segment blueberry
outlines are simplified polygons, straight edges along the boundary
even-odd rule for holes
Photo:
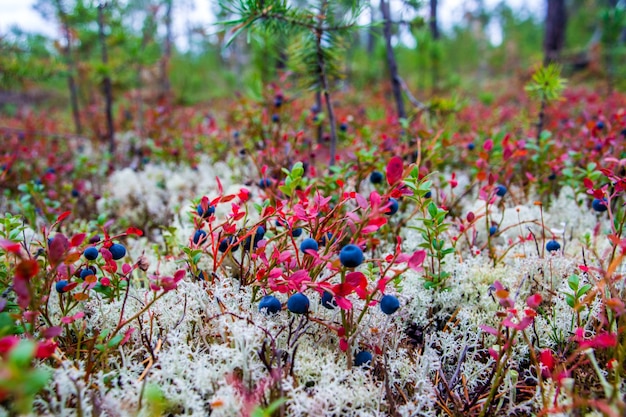
[[[83,253],[84,257],[89,260],[94,260],[98,258],[99,254],[98,249],[92,246],[85,249]]]
[[[321,303],[324,308],[329,309],[333,309],[336,307],[336,303],[334,299],[334,297],[330,292],[326,291],[325,290],[321,298]]]
[[[467,149],[471,151],[475,149],[475,144],[472,142],[467,145]]]
[[[225,238],[220,241],[218,248],[219,251],[223,253],[224,252],[226,252],[232,241],[232,235],[231,237]]]
[[[266,295],[260,300],[258,308],[261,313],[264,309],[266,314],[276,314],[281,310],[282,306],[279,300],[275,297],[271,295]]]
[[[298,237],[302,235],[303,229],[301,228],[294,228],[296,229],[292,229],[291,234],[294,237]]]
[[[80,273],[80,278],[82,279],[86,279],[87,276],[91,275],[95,275],[94,271],[90,268],[83,268]]]
[[[118,260],[122,258],[126,255],[126,249],[123,245],[115,243],[109,249],[114,260]]]
[[[596,123],[596,127],[599,131],[600,130],[604,129],[605,125],[603,121],[599,121]]]
[[[398,298],[392,295],[385,295],[381,298],[380,305],[381,311],[386,314],[390,315],[396,312],[400,306]]]
[[[354,268],[358,266],[363,262],[364,258],[363,252],[359,246],[352,244],[348,244],[341,249],[339,256],[340,261],[342,265],[348,268]]]
[[[362,366],[372,362],[373,357],[371,353],[367,351],[361,351],[356,354],[354,361],[355,366]]]
[[[94,244],[100,242],[101,238],[99,235],[94,235],[89,239],[89,243]]]
[[[297,314],[304,314],[308,312],[309,308],[309,299],[304,294],[300,293],[296,293],[289,298],[287,302],[287,307],[292,313]]]
[[[266,231],[264,226],[259,226],[256,230],[255,234],[256,236],[260,236],[262,238],[264,236]]]
[[[598,199],[597,198],[593,200],[592,204],[592,208],[597,212],[605,212],[607,209],[607,200],[606,198]]]
[[[303,252],[307,252],[305,251],[311,249],[309,250],[317,251],[319,247],[317,241],[315,241],[315,239],[309,237],[303,240],[300,245],[300,250]]]
[[[552,181],[556,179],[557,178],[557,174],[554,172],[552,172],[548,177],[548,179]]]
[[[497,185],[495,189],[496,191],[496,195],[500,197],[503,197],[507,192],[507,187],[503,185]]]
[[[196,230],[196,231],[193,237],[193,242],[194,244],[198,244],[202,242],[206,239],[207,233],[203,230]]]
[[[332,243],[333,239],[333,234],[330,232],[328,232],[322,236],[319,243],[323,246],[327,245],[328,242]]]
[[[80,194],[78,190],[74,189],[72,189],[71,194],[72,197],[76,198],[80,196]]]
[[[63,293],[65,292],[64,288],[68,285],[68,281],[66,280],[60,280],[62,281],[58,281],[55,285],[55,288],[58,293]]]
[[[561,246],[558,242],[554,240],[550,240],[546,245],[546,250],[550,252],[557,251],[559,250]]]
[[[208,205],[205,211],[202,206],[202,204],[199,204],[196,209],[197,214],[201,217],[205,219],[210,217],[210,216],[214,214],[215,210],[215,207],[213,206]]]
[[[432,193],[433,192],[429,191],[424,195],[424,198],[429,199],[432,197]]]
[[[497,226],[491,226],[489,229],[489,235],[492,236],[496,233],[498,229]]]
[[[259,188],[264,189],[269,188],[272,184],[272,183],[271,179],[267,178],[264,178],[259,181]]]
[[[273,114],[272,116],[272,120],[274,123],[278,123],[280,120],[280,116],[277,114]]]
[[[347,131],[348,125],[345,123],[341,123],[339,127],[340,129],[340,131],[345,132]]]
[[[381,172],[377,171],[373,171],[370,175],[369,179],[372,184],[378,184],[382,183],[383,179],[383,175]]]
[[[274,102],[274,106],[277,107],[281,107],[283,103],[283,97],[281,96],[276,96]]]
[[[392,215],[398,212],[399,206],[398,202],[395,198],[391,198],[389,199],[390,205],[387,209],[386,215]]]

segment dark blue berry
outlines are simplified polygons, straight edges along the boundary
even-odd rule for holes
[[[86,279],[87,276],[91,275],[95,275],[94,271],[90,268],[83,268],[80,273],[80,278],[82,279]]]
[[[339,257],[340,261],[342,265],[348,268],[354,268],[358,266],[363,262],[364,258],[363,252],[359,246],[352,244],[348,244],[341,249]]]
[[[122,259],[126,254],[126,249],[123,245],[115,243],[108,249],[111,253],[113,259],[116,260]]]
[[[280,116],[277,114],[273,114],[272,116],[272,120],[274,123],[278,123],[280,120]]]
[[[75,198],[79,197],[80,194],[78,190],[74,189],[72,189],[71,194],[71,196]]]
[[[319,243],[323,246],[327,245],[328,243],[332,243],[333,239],[333,234],[330,232],[328,232],[322,236]]]
[[[392,295],[385,295],[381,298],[380,305],[381,311],[386,314],[390,315],[396,312],[400,306],[398,298]]]
[[[306,250],[310,250],[317,251],[319,247],[317,241],[314,239],[309,237],[303,240],[300,245],[300,249],[302,252],[306,252]]]
[[[309,299],[304,294],[300,293],[296,293],[290,297],[287,302],[287,307],[292,313],[297,314],[304,314],[308,312],[309,308]]]
[[[340,131],[345,132],[347,131],[348,125],[345,123],[341,123],[339,129],[340,127]]]
[[[89,243],[94,244],[100,242],[101,238],[99,235],[95,235],[89,239]]]
[[[607,200],[606,198],[598,199],[597,198],[593,200],[592,204],[592,208],[597,212],[605,212],[607,209]]]
[[[496,195],[500,197],[503,197],[507,192],[507,187],[503,185],[499,185],[495,187],[496,193]]]
[[[334,297],[330,292],[326,291],[323,292],[321,299],[321,303],[324,308],[329,309],[334,309],[337,305],[334,299]]]
[[[232,236],[230,236],[230,237],[222,239],[218,247],[218,250],[223,253],[224,252],[226,252],[232,241]]]
[[[62,281],[58,281],[55,285],[55,288],[58,293],[64,293],[65,291],[64,287],[65,288],[68,285],[68,281],[66,280],[60,280]]]
[[[398,212],[399,206],[398,201],[394,198],[390,198],[389,201],[390,204],[387,210],[386,214],[388,215],[392,215]]]
[[[259,181],[259,188],[264,189],[269,188],[272,184],[272,183],[271,179],[267,178],[264,178]]]
[[[255,235],[262,237],[264,236],[266,231],[264,226],[259,226],[256,230]]]
[[[271,295],[265,295],[261,300],[258,307],[260,312],[264,312],[264,309],[266,314],[275,314],[279,312],[282,308],[280,301],[275,297]]]
[[[354,363],[357,366],[362,366],[372,362],[373,357],[371,353],[367,351],[361,351],[356,354],[355,358]]]
[[[87,260],[94,260],[98,258],[99,254],[97,248],[93,247],[89,247],[84,250],[83,254]]]
[[[202,204],[199,204],[196,209],[197,214],[201,217],[206,219],[213,215],[215,211],[215,207],[208,205],[205,211],[202,206]]]
[[[384,177],[382,173],[378,171],[373,171],[370,175],[369,179],[371,183],[376,184],[378,184],[382,183]]]
[[[298,237],[302,235],[303,229],[301,228],[295,228],[294,230],[293,228],[291,233],[293,237]]]
[[[424,195],[424,198],[429,199],[432,197],[432,193],[433,192],[429,191]]]
[[[489,235],[492,236],[496,233],[498,229],[497,226],[491,226],[489,229]]]
[[[206,239],[207,233],[203,230],[196,230],[196,231],[193,237],[193,242],[194,244],[198,244],[202,242]]]
[[[603,121],[599,121],[596,123],[596,127],[599,131],[600,130],[604,129],[605,125]]]
[[[475,149],[475,145],[474,143],[470,143],[467,145],[467,149],[471,151]]]
[[[553,240],[549,241],[548,241],[546,245],[546,250],[550,252],[557,251],[560,249],[561,245],[557,241]]]

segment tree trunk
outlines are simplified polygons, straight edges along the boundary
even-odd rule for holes
[[[384,25],[383,26],[383,30],[386,46],[386,56],[390,74],[393,94],[396,104],[398,116],[401,119],[406,118],[406,114],[403,101],[401,84],[398,74],[397,62],[396,61],[391,40],[392,33],[391,32],[391,20],[389,4],[386,0],[380,0],[380,9],[382,13]]]
[[[544,48],[544,64],[546,65],[552,62],[558,61],[561,51],[563,48],[565,40],[565,34],[567,22],[567,17],[565,0],[547,0],[547,11],[545,27]]]
[[[170,86],[169,73],[168,69],[171,56],[172,42],[172,14],[173,0],[166,0],[165,26],[166,32],[164,43],[163,55],[160,64],[161,92],[162,97],[165,98],[169,96],[170,92]]]
[[[107,5],[101,3],[98,7],[98,17],[99,39],[101,46],[101,57],[102,63],[105,69],[105,76],[103,80],[103,92],[105,99],[105,115],[107,126],[107,132],[106,137],[109,143],[109,152],[113,155],[115,152],[116,145],[115,147],[114,129],[112,113],[113,96],[112,95],[112,85],[109,73],[107,48],[106,43],[106,37],[104,31],[104,9]]]
[[[71,36],[69,24],[66,13],[64,11],[60,0],[55,0],[55,3],[59,17],[61,21],[67,45],[63,53],[65,58],[68,71],[68,75],[67,79],[73,118],[75,130],[76,135],[82,135],[82,126],[80,118],[78,99],[78,91],[74,77],[76,70],[76,66],[72,57],[71,40]]]
[[[431,36],[435,40],[439,39],[439,32],[438,27],[437,16],[438,0],[430,0],[430,15],[429,24]]]
[[[323,18],[320,14],[318,17],[318,25],[315,31],[317,50],[317,58],[319,83],[321,88],[321,94],[323,94],[326,105],[330,128],[330,150],[329,167],[334,165],[336,157],[337,139],[336,120],[330,94],[326,72],[326,68],[322,46],[322,39],[324,31],[323,26]],[[326,12],[328,2],[327,0],[323,0],[320,9],[324,13]]]
[[[317,89],[316,91],[315,98],[315,103],[316,113],[318,113],[322,111],[322,98],[321,89]],[[323,143],[323,123],[319,122],[318,121],[317,128],[317,143],[319,144]]]
[[[367,55],[371,57],[373,54],[375,46],[375,28],[374,30],[375,22],[375,9],[370,0],[369,4],[370,16],[370,24],[367,30]]]

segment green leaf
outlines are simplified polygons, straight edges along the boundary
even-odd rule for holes
[[[435,217],[437,214],[438,210],[436,205],[432,202],[430,202],[427,207],[428,212],[431,217],[431,218],[435,218]]]
[[[19,368],[25,368],[29,366],[34,355],[36,346],[35,342],[28,340],[21,340],[18,345],[11,350],[9,354],[9,362],[15,366]]]
[[[573,295],[570,294],[566,294],[565,297],[566,303],[572,308],[574,308],[576,304],[576,300]]]
[[[579,278],[577,275],[573,274],[568,279],[568,285],[575,293],[578,289],[579,285]]]
[[[590,284],[585,284],[580,288],[576,294],[578,298],[579,298],[586,294],[592,287],[592,285]]]

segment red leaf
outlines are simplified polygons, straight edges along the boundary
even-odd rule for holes
[[[20,342],[20,338],[17,336],[12,335],[10,336],[6,336],[0,339],[0,354],[2,354],[8,352],[15,346]]]
[[[129,227],[126,231],[126,234],[129,235],[134,235],[141,236],[143,235],[143,231],[141,229],[133,227]]]
[[[39,359],[43,359],[51,357],[54,353],[58,344],[51,340],[47,340],[39,343],[36,348],[35,357]]]
[[[534,309],[536,309],[540,304],[542,300],[542,296],[538,293],[537,293],[527,298],[529,299],[526,300],[528,306]]]
[[[71,213],[71,211],[67,211],[58,216],[56,223],[59,223],[69,216]]]
[[[60,233],[57,233],[52,240],[49,246],[49,257],[51,265],[56,265],[62,262],[70,246],[70,243],[66,236]]]
[[[0,239],[0,248],[1,248],[8,252],[18,254],[20,251],[20,244],[6,239]]]
[[[21,262],[16,266],[15,273],[15,279],[29,280],[37,274],[39,270],[39,266],[36,260],[28,259]]]
[[[544,366],[549,370],[551,371],[554,369],[555,365],[555,360],[551,350],[549,349],[545,349],[541,351],[540,356],[540,363]]]
[[[422,269],[421,265],[422,265],[426,257],[426,251],[424,250],[419,250],[415,252],[414,252],[408,262],[408,266],[412,269],[416,271],[421,271]]]
[[[592,180],[588,178],[584,178],[583,181],[584,186],[588,189],[593,189],[593,182]]]
[[[220,195],[224,194],[223,193],[223,187],[220,180],[219,181],[219,177],[216,176],[216,181],[218,186],[219,194]]]
[[[86,234],[85,233],[82,233],[75,235],[71,238],[70,245],[73,247],[79,246],[84,240],[86,238]]]
[[[51,339],[58,336],[62,334],[62,327],[58,326],[53,326],[42,331],[42,333],[43,337],[47,339]]]
[[[30,302],[31,297],[26,279],[16,276],[15,277],[13,283],[13,289],[18,297],[18,304],[22,309],[26,309]]]
[[[389,186],[394,184],[402,179],[403,169],[403,162],[401,158],[395,155],[389,162],[386,168],[386,175]]]

